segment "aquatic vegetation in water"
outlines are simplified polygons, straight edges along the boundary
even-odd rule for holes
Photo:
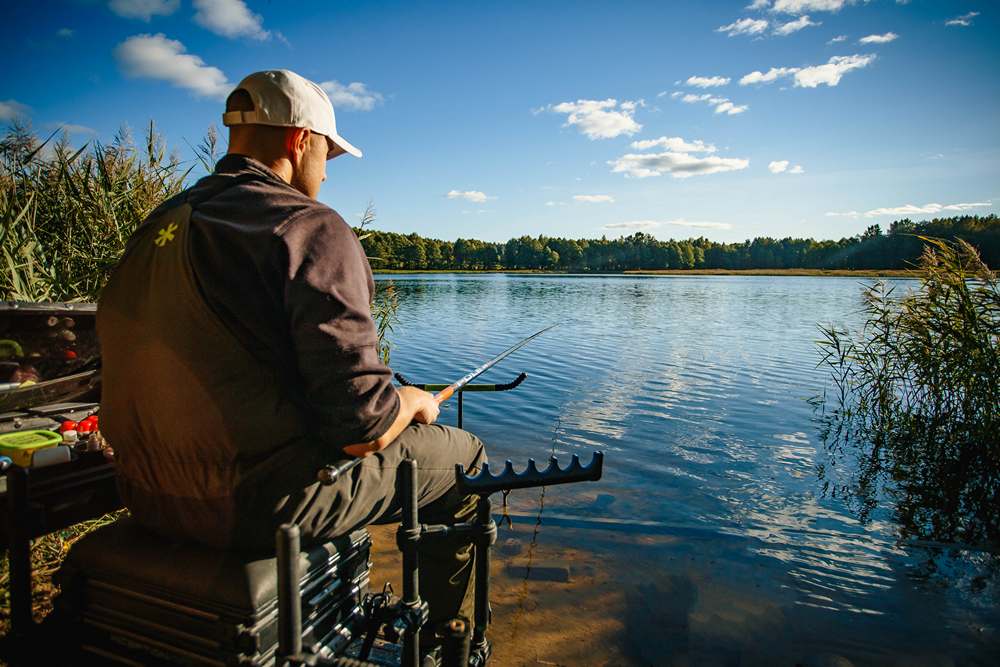
[[[919,263],[923,273],[919,290],[897,295],[898,288],[879,281],[863,289],[865,323],[859,331],[823,327],[822,362],[831,372],[833,386],[813,401],[828,460],[818,468],[826,493],[846,498],[862,520],[868,520],[883,500],[888,500],[899,522],[903,537],[994,547],[1000,544],[1000,295],[997,279],[970,244],[924,238],[926,245]]]

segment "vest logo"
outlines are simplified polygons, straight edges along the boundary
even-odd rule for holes
[[[157,232],[157,236],[154,240],[154,242],[157,246],[162,248],[169,242],[173,241],[175,238],[175,233],[179,226],[175,223],[171,223],[166,227],[162,228]]]

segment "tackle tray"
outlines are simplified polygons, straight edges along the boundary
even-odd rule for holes
[[[63,592],[57,602],[60,615],[73,629],[74,641],[86,658],[121,664],[272,665],[277,645],[277,570],[274,556],[218,551],[197,545],[169,542],[124,519],[88,535],[74,545],[58,577]],[[371,540],[366,530],[359,530],[337,540],[304,550],[300,557],[304,645],[314,645],[353,612],[367,591]]]

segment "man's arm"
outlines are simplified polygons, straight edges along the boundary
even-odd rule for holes
[[[396,389],[391,383],[391,371],[379,359],[377,333],[369,311],[373,285],[369,264],[354,231],[334,212],[324,207],[312,210],[287,224],[281,234],[288,252],[288,279],[285,290],[285,304],[298,370],[303,382],[303,394],[321,436],[353,455],[363,455],[383,448],[393,441],[413,420],[431,424],[437,416],[437,405],[430,394],[418,390]]]

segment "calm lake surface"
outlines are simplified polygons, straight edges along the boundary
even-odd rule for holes
[[[492,460],[512,459],[520,470],[528,459],[606,451],[605,476],[600,482],[516,493],[510,497],[511,527],[503,526],[498,540],[495,633],[500,664],[630,665],[767,664],[887,664],[910,665],[1000,664],[998,583],[982,565],[989,554],[898,542],[890,512],[862,526],[839,499],[823,497],[815,466],[824,459],[807,399],[823,391],[827,376],[818,366],[818,324],[858,325],[861,283],[855,278],[554,276],[427,274],[377,277],[395,282],[400,298],[399,321],[393,338],[392,367],[415,382],[449,382],[528,334],[556,321],[562,323],[485,375],[484,382],[507,382],[524,370],[529,379],[513,393],[466,395],[464,425],[484,438]],[[526,567],[569,568],[569,583],[525,578]],[[454,400],[440,420],[455,423]]]

